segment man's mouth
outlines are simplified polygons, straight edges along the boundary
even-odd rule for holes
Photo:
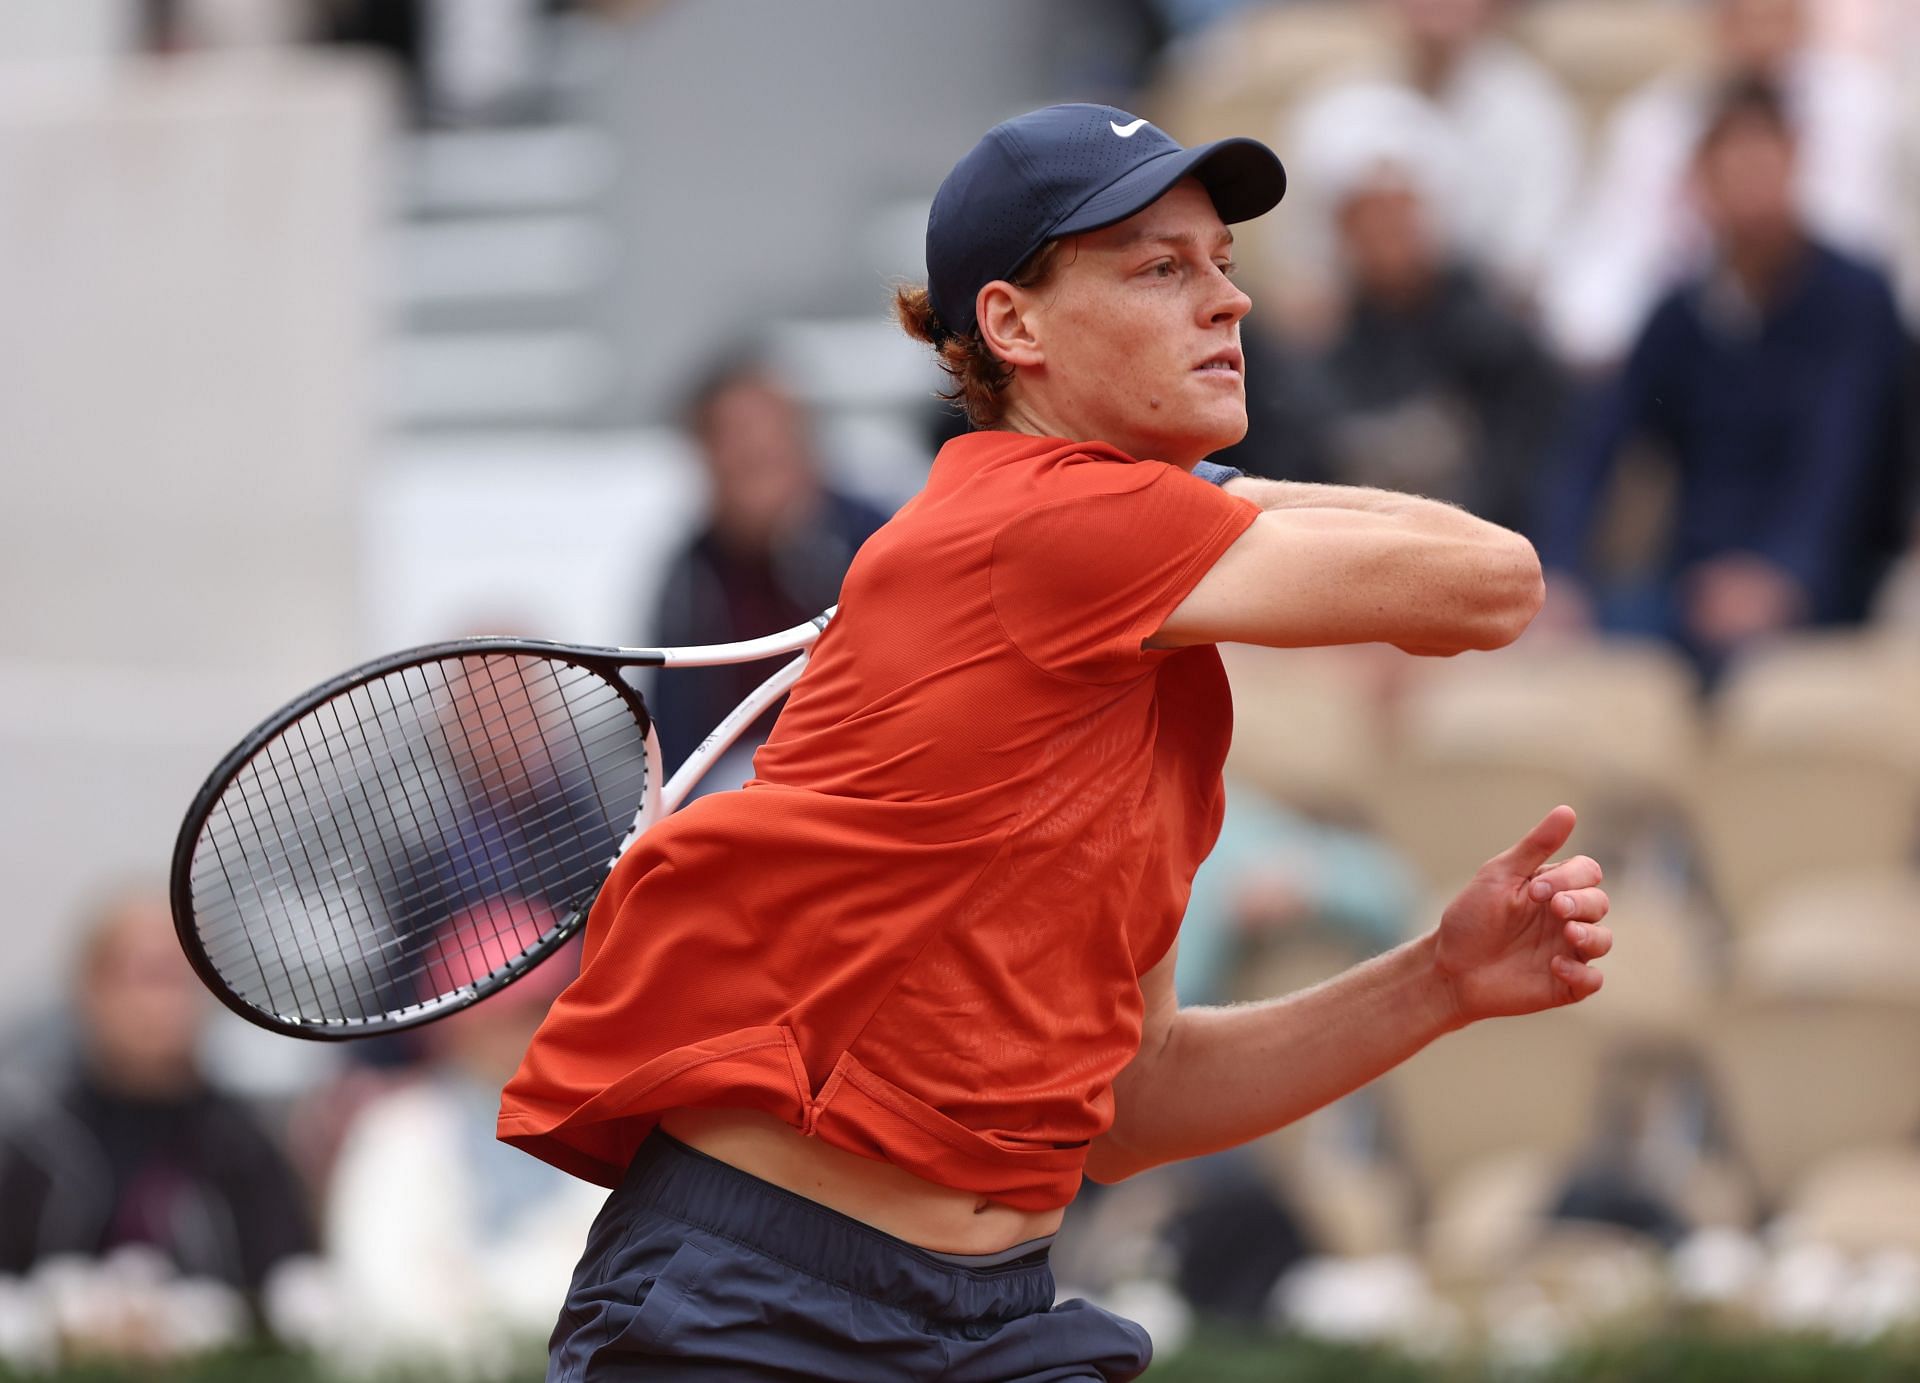
[[[1230,348],[1214,354],[1194,368],[1199,372],[1210,372],[1229,373],[1239,377],[1243,372],[1243,356],[1238,348]]]

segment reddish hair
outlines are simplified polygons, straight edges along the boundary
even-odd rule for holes
[[[965,334],[949,333],[942,337],[928,290],[922,286],[902,284],[895,288],[893,303],[895,318],[910,337],[933,346],[940,366],[951,380],[951,388],[940,391],[939,397],[960,405],[974,428],[989,428],[1000,421],[1005,412],[1004,393],[1015,372],[987,346],[977,324]],[[1006,278],[1017,287],[1030,288],[1041,285],[1055,269],[1062,240],[1047,241]]]

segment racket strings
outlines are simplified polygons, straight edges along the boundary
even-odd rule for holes
[[[209,810],[192,862],[190,883],[201,950],[231,992],[248,1004],[275,1017],[334,1024],[373,1023],[500,978],[587,906],[646,794],[645,732],[622,691],[596,672],[557,659],[489,651],[412,665],[347,689],[306,712],[257,749]]]
[[[397,950],[405,950],[409,952],[416,952],[420,949],[418,945],[408,946],[408,937],[401,937],[379,945],[377,949],[384,953],[391,953]],[[410,806],[408,813],[416,824],[412,829],[417,836],[420,832],[419,812]],[[444,831],[449,828],[442,813],[436,810],[434,814],[440,825],[437,829]],[[497,956],[500,948],[492,946],[481,946],[479,950],[490,956]],[[505,871],[496,859],[491,865],[492,871],[497,877]],[[490,930],[494,937],[500,937],[502,933],[502,925],[497,923]],[[496,887],[507,883],[505,878],[496,877],[491,881]],[[309,748],[307,757],[311,758],[311,736],[302,737]],[[391,978],[397,978],[390,961],[387,967]],[[409,969],[415,973],[421,968],[417,962]],[[514,859],[512,864],[524,866],[525,861]],[[516,723],[512,728],[517,732],[523,728]],[[310,792],[307,797],[308,806],[311,807],[312,799]],[[417,749],[413,753],[418,768]],[[338,935],[337,925],[334,933]],[[324,941],[325,937],[319,938]]]
[[[460,716],[450,723],[461,733],[453,740],[452,768],[470,802],[497,800],[509,772],[479,772],[488,752],[475,742],[472,697],[455,697]],[[474,876],[474,884],[491,892],[513,888],[517,876],[537,866],[535,859],[510,834],[506,840],[484,840],[480,851],[467,847],[461,865]],[[561,806],[545,812],[532,809],[526,802],[514,802],[511,809],[518,815],[517,827],[531,840],[537,840],[550,825],[570,825],[577,814]],[[529,745],[527,733],[532,723],[525,718],[491,722],[485,729],[490,737],[505,729],[518,752]],[[499,699],[489,703],[490,710],[511,703],[499,695],[497,665],[482,665]],[[410,904],[418,902],[422,885],[417,879],[403,881],[402,898]],[[436,809],[434,830],[444,836],[460,829]],[[418,812],[410,810],[412,835],[422,835]],[[503,762],[523,757],[532,762],[534,752],[496,756]],[[405,943],[416,938],[402,937],[398,944],[411,951],[420,949]],[[430,870],[424,887],[433,886]],[[574,845],[583,845],[576,829]],[[544,716],[547,708],[535,704]],[[415,751],[416,781],[419,768]]]
[[[580,717],[569,717],[563,724],[571,734],[577,761],[582,764],[600,801],[637,801],[644,788],[644,760],[637,756],[620,757],[609,753],[610,742],[632,734],[632,722],[623,716],[595,735],[583,734]],[[579,817],[560,803],[545,809],[515,803],[511,816],[524,834],[538,838],[549,826],[567,826],[573,830],[573,842],[583,854],[599,844],[598,838],[581,834]],[[510,839],[504,842],[505,858],[496,854],[502,843],[488,843],[489,857],[483,862],[469,862],[478,877],[494,879],[502,889],[510,887],[514,878],[540,865],[529,849]],[[407,904],[416,906],[424,901],[418,881],[402,879],[397,895]],[[399,936],[366,948],[369,954],[400,950],[418,938]],[[413,835],[424,837],[428,834],[408,796],[402,797]],[[505,723],[519,743],[523,741],[532,719]],[[301,766],[301,782],[314,773],[316,759],[309,749]],[[443,837],[453,829],[452,824],[438,819],[435,828]],[[595,764],[613,758],[619,766],[611,773]],[[481,775],[475,781],[496,787],[502,780]],[[226,951],[210,957],[219,965],[237,945]],[[612,849],[603,863],[611,863]]]

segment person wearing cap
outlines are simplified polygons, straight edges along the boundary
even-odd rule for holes
[[[1253,1139],[1347,1093],[1466,1021],[1572,1003],[1599,988],[1592,962],[1610,946],[1598,866],[1584,856],[1548,866],[1573,826],[1564,807],[1483,869],[1427,935],[1304,995],[1230,1010],[1178,1009],[1172,987],[1176,934],[1193,872],[1217,835],[1231,708],[1215,642],[1293,645],[1380,640],[1432,655],[1509,643],[1539,607],[1539,566],[1525,540],[1449,507],[1398,495],[1253,481],[1203,463],[1246,427],[1238,325],[1250,303],[1232,280],[1230,223],[1266,213],[1286,188],[1280,161],[1251,139],[1184,149],[1143,119],[1106,106],[1069,104],[1000,124],[954,167],[934,200],[927,238],[928,287],[898,294],[903,324],[935,347],[977,429],[940,450],[926,486],[854,557],[839,605],[742,791],[705,797],[641,836],[616,866],[588,919],[581,975],[555,1003],[503,1097],[504,1139],[614,1190],[590,1236],[551,1343],[549,1378],[1133,1379],[1152,1349],[1141,1327],[1079,1300],[1056,1304],[1045,1246],[1084,1175],[1106,1180]]]

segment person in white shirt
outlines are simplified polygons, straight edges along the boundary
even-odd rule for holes
[[[578,959],[563,953],[493,1000],[421,1030],[427,1058],[415,1074],[362,1107],[348,1131],[330,1179],[324,1230],[343,1327],[334,1345],[341,1357],[356,1364],[480,1368],[537,1348],[552,1325],[552,1302],[565,1291],[582,1242],[605,1192],[525,1157],[493,1139],[499,1089],[553,997],[578,970]],[[551,914],[535,903],[495,899],[469,909],[448,923],[448,937],[493,932],[505,915],[514,929],[550,926]]]
[[[1573,103],[1557,77],[1495,28],[1503,0],[1392,0],[1401,38],[1401,79],[1433,103],[1465,157],[1464,176],[1453,184],[1443,208],[1457,247],[1517,299],[1529,299],[1578,191],[1583,152],[1581,127]]]

